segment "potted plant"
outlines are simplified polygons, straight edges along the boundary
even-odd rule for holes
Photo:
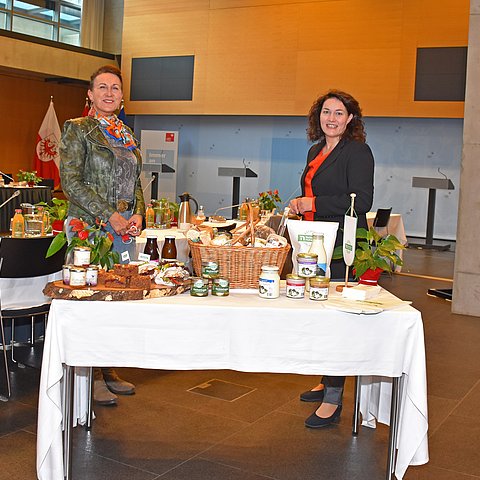
[[[41,181],[42,181],[42,177],[37,176],[37,171],[24,171],[21,168],[17,174],[17,178],[19,182],[26,182],[29,186],[33,186],[37,184]]]
[[[389,234],[383,237],[376,231],[374,227],[370,227],[369,230],[362,228],[358,228],[356,234],[357,237],[355,255],[353,263],[354,274],[361,284],[376,285],[380,276],[383,271],[392,272],[396,266],[402,266],[403,262],[396,251],[406,248],[394,235]],[[343,257],[342,246],[335,248],[333,258],[338,259]]]
[[[51,204],[44,202],[40,202],[35,206],[43,206],[46,211],[48,212],[50,225],[51,225],[53,234],[56,235],[63,231],[63,226],[64,222],[67,217],[69,205],[69,201],[64,199],[52,198]]]
[[[82,220],[76,218],[72,218],[69,225],[72,229],[75,235],[68,244],[67,251],[67,256],[75,247],[82,246],[91,248],[90,259],[90,263],[100,265],[107,270],[113,268],[113,265],[120,262],[120,256],[118,252],[112,251],[113,241],[113,237],[111,233],[104,230],[105,224],[97,219],[94,225],[90,225]],[[57,235],[53,239],[46,254],[46,258],[52,256],[63,248],[64,245],[68,242],[66,233],[62,231]]]
[[[273,190],[270,190],[259,193],[258,203],[261,211],[264,210],[272,213],[277,208],[279,203],[281,203],[281,199],[278,193],[279,193],[277,189]]]

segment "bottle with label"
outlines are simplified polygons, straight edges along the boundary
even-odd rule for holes
[[[165,239],[161,255],[162,260],[176,260],[177,256],[177,251],[175,241],[175,237],[173,236],[165,236]]]
[[[147,236],[147,239],[146,244],[144,249],[144,253],[150,256],[150,260],[154,261],[155,260],[159,261],[159,252],[158,248],[157,237],[155,236]]]
[[[203,205],[200,205],[197,213],[196,216],[197,223],[205,222],[206,218]]]
[[[25,235],[25,221],[21,209],[15,209],[15,214],[12,220],[12,237],[15,238],[23,238]]]
[[[314,233],[312,235],[312,242],[308,253],[313,253],[317,254],[317,263],[316,276],[327,276],[327,259],[326,252],[324,246],[324,234]]]
[[[153,204],[149,203],[146,210],[145,216],[146,224],[146,228],[153,228],[155,223],[155,211],[154,213]]]

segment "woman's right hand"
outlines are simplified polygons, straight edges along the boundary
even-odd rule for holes
[[[289,206],[292,213],[303,215],[306,211],[312,211],[313,207],[314,197],[299,197],[291,200]]]
[[[114,212],[109,219],[109,222],[116,234],[122,236],[126,234],[128,229],[130,228],[130,225],[128,221],[118,212]]]

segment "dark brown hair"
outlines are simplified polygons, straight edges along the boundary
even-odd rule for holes
[[[114,65],[104,65],[96,70],[91,76],[90,81],[89,89],[92,90],[94,85],[94,81],[96,78],[98,76],[105,73],[110,73],[115,75],[119,78],[121,87],[123,88],[123,82],[121,70],[116,66]]]
[[[320,121],[320,113],[326,100],[331,98],[335,98],[342,102],[348,113],[353,115],[352,120],[348,123],[344,132],[342,138],[353,139],[364,143],[366,140],[366,135],[361,109],[358,102],[350,94],[337,90],[331,90],[318,98],[311,107],[308,117],[307,137],[313,142],[324,139],[324,133],[321,128]]]

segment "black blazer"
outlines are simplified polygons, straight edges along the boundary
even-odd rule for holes
[[[353,140],[342,139],[325,160],[319,168],[312,179],[312,188],[315,199],[316,212],[314,214],[314,221],[332,221],[340,223],[335,246],[342,245],[343,241],[343,230],[344,216],[351,203],[350,193],[356,193],[354,208],[358,216],[358,227],[367,228],[366,214],[370,209],[373,203],[374,159],[370,148],[367,144]],[[325,140],[312,146],[307,154],[307,165],[301,177],[302,196],[305,196],[305,177],[309,169],[309,164],[318,154],[325,144]],[[343,261],[335,261],[331,263],[332,278],[341,278],[344,273]]]

